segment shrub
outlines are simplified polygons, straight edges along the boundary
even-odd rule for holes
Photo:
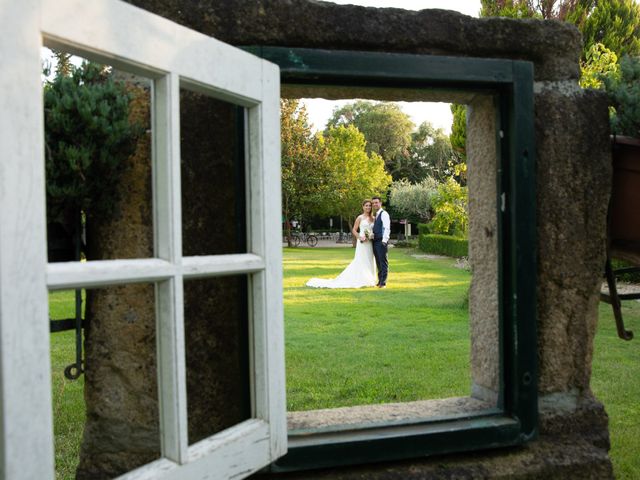
[[[447,181],[438,185],[437,193],[432,200],[432,206],[435,213],[429,225],[431,232],[438,234],[450,235],[466,237],[468,228],[468,215],[467,211],[468,197],[468,189],[459,185],[453,178],[449,178]]]
[[[418,230],[418,234],[426,234],[431,233],[431,231],[428,223],[418,223],[417,226]]]
[[[110,72],[101,65],[85,62],[79,67],[70,67],[68,74],[60,70],[55,78],[44,84],[47,209],[49,221],[66,222],[68,212],[80,210],[95,217],[110,214],[115,204],[114,193],[126,161],[134,151],[137,142],[144,131],[143,126],[129,122],[129,105],[133,97],[123,82],[114,80]]]
[[[468,240],[460,237],[456,237],[448,235],[432,234],[421,234],[419,238],[419,246],[422,251],[428,253],[453,257],[463,257],[468,256]]]
[[[640,57],[632,57],[626,56],[621,59],[618,72],[608,75],[603,78],[606,90],[609,95],[614,108],[611,117],[611,121],[612,131],[617,134],[635,137],[640,137]]]
[[[619,274],[616,276],[618,280],[625,282],[634,283],[640,283],[640,272],[635,272],[633,273],[629,273]],[[615,259],[611,259],[612,270],[636,266],[622,260]]]
[[[396,216],[408,219],[413,222],[426,221],[430,218],[432,209],[432,200],[436,194],[437,190],[437,183],[433,178],[427,177],[421,183],[413,184],[405,179],[393,182],[390,191],[390,203]]]

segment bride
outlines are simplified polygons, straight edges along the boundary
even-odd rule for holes
[[[354,258],[350,264],[335,278],[331,279],[312,278],[305,285],[316,288],[357,288],[371,286],[375,286],[377,282],[375,260],[374,260],[372,244],[373,235],[372,230],[374,222],[372,214],[372,204],[370,200],[364,200],[362,204],[363,213],[356,219],[353,226],[352,233],[357,239],[356,248]]]

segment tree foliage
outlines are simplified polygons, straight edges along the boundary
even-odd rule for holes
[[[405,179],[393,182],[391,186],[389,201],[395,215],[400,218],[407,219],[415,223],[422,223],[430,220],[432,213],[432,201],[437,192],[437,181],[430,177],[428,177],[418,183],[412,183]]]
[[[397,104],[386,102],[375,103],[368,101],[356,101],[334,110],[332,115],[327,124],[328,128],[333,127],[353,125],[363,134],[366,141],[366,150],[368,154],[376,153],[382,157],[389,172],[396,178],[395,171],[399,169],[398,162],[402,163],[402,158],[407,157],[408,149],[411,142],[411,133],[414,129],[414,125],[409,116],[400,109]]]
[[[411,143],[406,154],[399,157],[396,162],[396,168],[393,174],[394,179],[406,179],[416,184],[429,176],[439,181],[443,180],[452,174],[455,165],[461,162],[462,158],[453,151],[449,138],[442,129],[437,129],[428,122],[423,122],[411,136]]]
[[[621,59],[619,73],[604,77],[605,87],[613,103],[613,108],[611,122],[612,130],[618,134],[632,136],[640,138],[640,57],[632,57],[626,56]]]
[[[614,52],[620,57],[625,54],[634,55],[640,54],[640,5],[634,0],[482,0],[481,16],[501,16],[515,18],[530,18],[553,19],[564,21],[574,24],[581,32],[583,36],[583,47],[582,60],[585,61],[588,52],[594,44],[601,43]]]
[[[589,12],[595,4],[597,0],[485,0],[481,0],[481,9],[480,16],[484,17],[493,16],[499,16],[513,18],[525,18],[554,19],[570,22],[579,25],[584,21]]]
[[[143,132],[142,126],[129,122],[129,105],[132,98],[124,83],[115,81],[110,73],[101,65],[85,62],[79,68],[67,63],[58,69],[55,77],[44,85],[45,124],[47,211],[50,222],[56,221],[68,224],[70,212],[84,211],[88,217],[111,214],[115,201],[113,196],[126,160],[133,153],[138,139]]]
[[[281,161],[282,205],[284,217],[287,221],[288,235],[290,239],[289,219],[303,215],[321,212],[329,192],[332,174],[328,160],[328,151],[321,136],[314,135],[310,127],[306,110],[299,100],[283,99],[281,103]]]
[[[429,226],[431,232],[437,234],[453,235],[457,236],[466,237],[468,230],[468,188],[460,186],[453,178],[449,178],[447,181],[438,185],[437,191],[432,200],[432,205],[435,212]]]
[[[463,158],[466,159],[466,105],[460,104],[451,104],[450,108],[453,115],[453,120],[450,137],[449,135],[451,145],[454,151]]]
[[[331,167],[332,177],[328,185],[330,190],[326,200],[330,201],[332,213],[346,218],[351,228],[356,216],[360,214],[362,200],[377,195],[384,197],[391,182],[391,178],[385,170],[383,158],[374,151],[367,154],[365,136],[353,125],[340,125],[336,127],[330,127],[326,134],[326,144],[328,148],[328,160]]]
[[[600,43],[595,43],[589,50],[586,55],[586,61],[581,62],[581,71],[580,86],[584,88],[591,88],[598,89],[603,87],[603,78],[616,75],[618,71],[617,55]]]
[[[640,55],[640,4],[632,0],[599,0],[582,25],[578,25],[583,36],[584,57],[593,44],[600,43],[613,52],[620,58],[625,55],[636,56]]]

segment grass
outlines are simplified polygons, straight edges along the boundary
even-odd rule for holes
[[[284,284],[288,410],[299,410],[466,395],[469,391],[469,338],[466,297],[470,274],[452,267],[454,260],[431,260],[415,259],[399,249],[390,250],[390,273],[388,289],[318,290],[303,287],[310,277],[332,277],[338,274],[352,258],[353,249],[284,249]],[[640,413],[640,302],[624,302],[623,313],[628,327],[636,333],[637,339],[627,342],[617,339],[610,305],[601,304],[593,365],[592,389],[599,400],[603,402],[610,417],[611,453],[617,479],[628,480],[637,479],[640,471]],[[73,362],[75,357],[73,332],[51,334],[55,441],[57,479],[74,479],[84,419],[83,377],[75,381],[66,380],[63,375],[64,367]],[[73,317],[73,292],[60,292],[49,295],[52,318]]]
[[[76,380],[69,380],[64,377],[64,368],[75,361],[75,331],[67,331],[50,334],[51,344],[52,384],[55,447],[56,476],[58,480],[74,479],[77,466],[85,416],[85,406],[83,394],[84,382],[83,374]],[[72,318],[75,316],[74,297],[73,291],[51,292],[49,298],[50,317],[54,319]]]
[[[609,417],[609,426],[611,441],[610,455],[614,465],[615,476],[619,480],[634,480],[640,478],[640,307],[640,303],[636,301],[625,301],[622,308],[625,326],[634,332],[635,338],[630,341],[621,340],[617,336],[611,306],[601,303],[599,307],[599,320],[598,331],[596,336],[591,385],[594,394],[604,404]]]
[[[285,345],[287,373],[287,410],[304,410],[469,395],[471,384],[469,362],[469,326],[466,299],[470,276],[466,271],[452,268],[453,260],[420,261],[396,249],[390,250],[390,271],[387,289],[310,289],[304,286],[309,277],[335,277],[353,258],[353,249],[286,249],[284,259]]]

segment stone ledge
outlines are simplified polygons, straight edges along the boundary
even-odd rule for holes
[[[549,395],[541,398],[540,437],[522,446],[394,462],[389,462],[339,468],[294,472],[283,474],[266,473],[253,476],[258,479],[269,480],[299,480],[303,479],[326,480],[413,480],[424,479],[447,480],[461,479],[524,480],[540,479],[551,480],[602,480],[613,479],[613,470],[608,454],[609,445],[607,425],[608,420],[602,404],[590,395],[583,397],[576,395]]]
[[[260,474],[253,477],[257,479],[290,480],[312,479],[321,480],[416,480],[420,479],[441,480],[480,479],[505,480],[529,480],[536,479],[555,480],[600,480],[613,479],[613,470],[606,450],[597,447],[581,438],[572,436],[544,438],[531,442],[524,446],[497,450],[491,450],[460,455],[439,456],[421,460],[372,464],[338,469],[330,469],[279,474]]]
[[[288,412],[287,419],[289,431],[314,429],[333,430],[343,427],[365,424],[380,424],[386,422],[400,422],[420,419],[454,417],[460,415],[465,416],[492,408],[496,405],[468,397],[451,397],[453,398],[426,400],[410,402],[357,406],[294,412]]]
[[[522,59],[534,62],[536,80],[578,78],[581,37],[575,26],[557,21],[521,20],[498,18],[473,18],[457,12],[437,9],[414,11],[392,8],[376,8],[336,4],[310,0],[255,0],[251,1],[213,0],[127,0],[131,3],[233,45],[263,45],[350,50],[363,50],[442,55]]]

